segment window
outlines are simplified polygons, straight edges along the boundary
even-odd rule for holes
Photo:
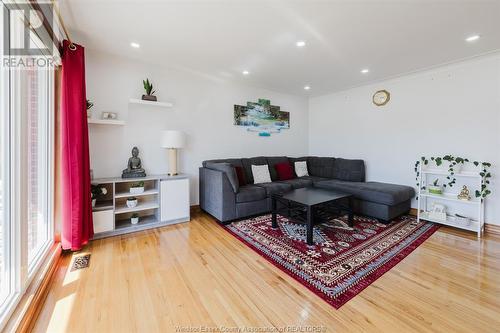
[[[54,69],[50,65],[49,56],[36,55],[36,59],[43,57],[46,61],[39,62],[27,61],[20,65],[5,64],[4,58],[13,59],[9,54],[10,45],[22,45],[26,26],[23,11],[10,10],[0,1],[0,34],[2,38],[0,48],[2,60],[0,67],[0,254],[0,332],[8,317],[34,276],[53,243],[52,192],[52,165],[54,90]],[[24,60],[34,59],[37,48],[42,49],[41,41],[34,33],[30,32],[29,46],[35,51],[33,55],[22,56]],[[5,36],[9,39],[7,44],[2,40]]]
[[[25,144],[21,147],[26,158],[26,168],[22,177],[26,182],[27,214],[26,218],[27,224],[27,247],[29,271],[31,271],[33,266],[44,250],[50,237],[49,232],[49,212],[48,181],[50,176],[49,169],[49,124],[48,124],[50,84],[48,70],[33,67],[20,72],[22,102],[21,109],[23,120],[24,139]]]
[[[2,68],[0,75],[0,309],[9,295],[11,288],[9,272],[10,247],[9,216],[8,202],[9,194],[9,121],[8,117],[9,97],[9,73]],[[0,3],[2,10],[0,17],[0,36],[3,36],[4,30],[3,4]],[[2,63],[5,54],[4,43],[1,43],[0,47]]]

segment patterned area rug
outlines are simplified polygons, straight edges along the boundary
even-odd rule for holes
[[[337,309],[364,289],[403,259],[435,232],[440,227],[423,221],[417,222],[415,217],[403,216],[386,225],[380,223],[376,220],[355,215],[354,228],[347,227],[347,217],[340,218],[315,226],[313,239],[315,244],[309,247],[305,241],[306,231],[305,226],[294,222],[282,216],[278,216],[278,229],[271,228],[271,215],[265,215],[256,218],[235,222],[224,228],[262,256],[304,285]]]

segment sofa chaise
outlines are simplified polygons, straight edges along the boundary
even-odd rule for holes
[[[415,194],[414,187],[377,182],[365,182],[365,165],[363,160],[353,160],[330,157],[317,157],[313,156],[296,158],[279,156],[277,157],[261,157],[209,160],[203,162],[199,170],[199,182],[200,208],[214,217],[221,222],[228,223],[238,219],[270,212],[271,208],[271,195],[275,193],[282,193],[294,189],[312,186],[353,194],[352,206],[354,213],[379,219],[383,222],[389,221],[400,215],[407,213],[410,209],[411,201]],[[296,161],[305,161],[309,175],[282,181],[279,180],[275,165],[282,163],[289,163],[293,166]],[[254,184],[251,165],[268,165],[271,182]],[[235,166],[244,172],[247,184],[240,187]]]

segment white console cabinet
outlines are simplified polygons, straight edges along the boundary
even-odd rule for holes
[[[181,218],[189,217],[190,213],[189,208],[189,179],[180,179],[176,180],[160,180],[161,204],[161,221],[183,219]]]
[[[184,175],[171,176],[163,175],[154,175],[140,178],[104,178],[92,180],[92,184],[106,187],[107,195],[98,199],[93,211],[94,231],[94,239],[128,233],[183,222],[190,221],[189,184],[189,178]],[[131,186],[142,184],[144,189],[141,193],[131,193]],[[138,201],[135,207],[127,207],[127,198],[133,198]],[[140,218],[138,224],[132,224],[132,216]]]

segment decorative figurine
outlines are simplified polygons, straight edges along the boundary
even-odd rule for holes
[[[465,185],[464,185],[461,191],[457,196],[457,198],[461,200],[468,201],[471,199],[469,190],[467,186]]]
[[[126,178],[145,177],[146,175],[145,171],[142,167],[141,160],[138,156],[139,154],[139,150],[137,147],[133,147],[132,152],[132,157],[129,158],[128,163],[127,169],[122,170],[122,178]]]

